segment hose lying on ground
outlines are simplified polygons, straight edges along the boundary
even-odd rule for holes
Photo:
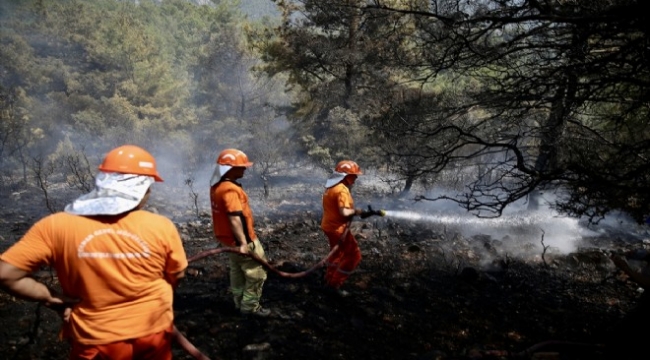
[[[337,245],[333,247],[328,255],[320,261],[310,268],[304,271],[296,273],[290,273],[279,270],[270,264],[265,260],[258,257],[253,254],[241,254],[250,257],[272,271],[283,277],[292,278],[297,278],[305,276],[323,265],[332,254],[337,251],[339,246]],[[195,359],[200,360],[209,360],[209,358],[200,352],[174,325],[173,334],[173,338],[183,349]],[[239,249],[234,247],[226,247],[217,249],[207,250],[199,253],[187,259],[190,263],[204,258],[213,255],[226,252],[240,253]]]
[[[348,223],[348,226],[341,236],[338,242],[323,259],[308,269],[300,272],[294,273],[285,272],[278,269],[263,259],[251,253],[247,254],[241,254],[238,248],[234,247],[226,247],[208,250],[199,253],[189,258],[187,262],[191,263],[212,255],[228,252],[236,253],[250,257],[270,270],[283,277],[290,278],[295,278],[304,277],[318,268],[324,265],[327,261],[338,249],[341,242],[349,231],[350,223]],[[174,325],[173,334],[174,340],[189,354],[197,360],[209,360],[209,358],[200,352]]]
[[[237,253],[244,256],[248,256],[270,270],[283,277],[290,278],[299,278],[307,275],[325,264],[330,257],[337,251],[341,242],[345,237],[349,231],[352,219],[347,223],[346,230],[341,235],[337,243],[324,258],[310,268],[306,270],[296,273],[291,273],[282,271],[270,264],[265,260],[251,253],[246,254],[242,254],[237,247],[226,247],[208,250],[199,253],[189,258],[188,261],[190,263],[209,256],[227,252]]]
[[[244,256],[248,256],[270,270],[283,277],[290,278],[297,278],[304,277],[318,268],[323,266],[326,262],[338,249],[339,245],[337,243],[323,259],[308,269],[300,272],[294,273],[285,272],[278,269],[263,259],[251,253],[247,254],[241,254],[238,248],[234,247],[227,247],[208,250],[199,253],[187,259],[190,263],[209,256],[227,252],[237,253]]]
[[[174,325],[172,335],[174,340],[189,354],[195,359],[200,360],[211,360],[194,346]]]

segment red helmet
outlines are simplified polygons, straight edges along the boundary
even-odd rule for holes
[[[99,168],[101,172],[113,172],[129,174],[152,176],[158,183],[163,181],[157,171],[155,159],[150,153],[139,147],[134,145],[123,145],[112,150],[107,154]]]
[[[361,175],[362,173],[360,169],[360,168],[356,162],[349,160],[343,160],[338,163],[335,169],[336,172],[343,173],[350,175]]]
[[[217,164],[229,166],[234,167],[249,167],[253,165],[253,163],[249,161],[247,155],[241,151],[236,149],[224,149],[219,155],[217,159]]]

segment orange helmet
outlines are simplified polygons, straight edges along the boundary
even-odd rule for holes
[[[356,162],[349,160],[343,160],[338,163],[335,169],[336,172],[343,173],[350,175],[361,175],[362,173],[360,169],[360,168]]]
[[[101,172],[112,172],[150,176],[159,182],[164,181],[157,172],[155,159],[150,153],[139,147],[134,145],[123,145],[112,150],[107,154],[99,168]]]
[[[241,151],[236,149],[224,149],[219,155],[217,159],[217,165],[223,165],[233,167],[249,167],[253,165],[253,163],[249,161],[247,155]]]

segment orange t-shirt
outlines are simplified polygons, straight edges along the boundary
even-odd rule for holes
[[[326,232],[339,233],[343,233],[347,224],[349,221],[349,217],[341,216],[339,210],[340,207],[354,209],[354,202],[350,192],[349,188],[342,183],[340,183],[325,190],[322,200],[323,208],[323,217],[321,223],[321,229]]]
[[[173,322],[173,289],[163,276],[183,271],[188,264],[181,240],[175,225],[165,217],[137,209],[122,216],[85,217],[61,212],[45,217],[32,226],[23,238],[1,255],[2,260],[25,271],[35,271],[42,265],[50,265],[55,269],[64,294],[82,301],[73,308],[69,326],[63,331],[82,344],[102,344],[141,337],[168,329]]]
[[[211,187],[210,195],[214,234],[219,241],[227,246],[238,246],[230,226],[229,216],[236,215],[240,216],[242,223],[244,232],[247,242],[251,242],[257,239],[254,229],[254,224],[252,212],[249,205],[248,196],[239,184],[233,181],[228,180],[224,180]]]

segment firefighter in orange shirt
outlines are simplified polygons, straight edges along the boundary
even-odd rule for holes
[[[265,318],[271,314],[270,310],[260,305],[263,287],[267,274],[263,266],[248,254],[266,261],[264,250],[255,232],[253,217],[247,194],[237,180],[243,177],[245,170],[253,165],[242,151],[235,149],[225,149],[218,155],[216,167],[210,182],[211,187],[210,194],[214,234],[218,241],[225,246],[240,248],[238,253],[229,253],[230,287],[235,307],[244,315],[251,315]]]
[[[340,289],[342,285],[358,265],[361,260],[361,253],[357,242],[349,228],[352,216],[365,214],[362,209],[355,208],[353,199],[350,192],[358,176],[362,173],[357,163],[350,160],[343,160],[338,163],[334,171],[326,182],[326,188],[322,198],[323,212],[321,227],[329,241],[330,249],[339,244],[339,249],[328,260],[328,265],[325,276],[326,285],[334,290],[341,296],[349,295],[347,291]]]
[[[147,151],[132,145],[125,145],[114,149],[107,154],[95,179],[95,189],[67,205],[64,211],[50,215],[40,220],[16,243],[0,256],[0,286],[10,293],[25,299],[40,302],[62,313],[64,321],[62,335],[71,340],[70,359],[172,359],[171,347],[174,315],[172,306],[173,290],[184,276],[188,264],[179,234],[175,226],[168,218],[142,210],[149,197],[152,183],[162,180],[157,171],[155,160]],[[64,296],[28,276],[42,265],[55,268]]]

